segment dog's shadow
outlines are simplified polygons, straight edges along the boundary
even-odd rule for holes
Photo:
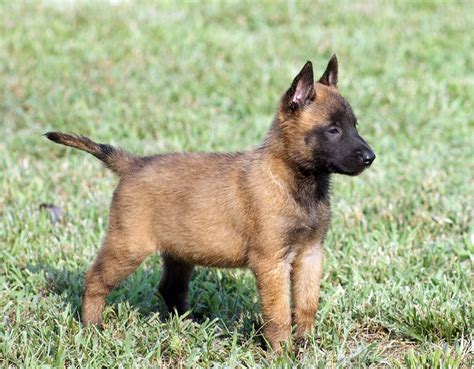
[[[243,331],[248,333],[258,331],[261,325],[255,284],[251,275],[247,272],[203,268],[197,267],[190,282],[189,301],[192,319],[197,323],[201,323],[208,319],[216,319],[228,328],[235,325],[239,325]],[[161,274],[161,263],[157,255],[148,260],[130,276],[111,292],[107,299],[107,305],[116,309],[119,304],[126,301],[132,308],[136,309],[141,316],[145,317],[158,312],[161,320],[165,320],[170,316],[163,301],[158,292],[158,286]],[[82,296],[84,288],[84,280],[85,268],[76,270],[62,269],[46,264],[29,266],[29,270],[33,273],[45,273],[46,285],[42,293],[60,295],[70,307],[74,318],[79,321],[82,307]]]

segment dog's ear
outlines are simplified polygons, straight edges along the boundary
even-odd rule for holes
[[[320,79],[319,82],[325,85],[337,87],[338,79],[338,62],[336,54],[333,54],[333,55],[329,61],[326,70]]]
[[[311,61],[308,61],[293,81],[291,86],[288,90],[285,95],[285,102],[288,108],[292,111],[294,111],[303,107],[308,103],[314,100],[316,93],[315,94],[314,83],[313,70]]]

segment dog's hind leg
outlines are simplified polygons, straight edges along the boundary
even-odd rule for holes
[[[114,233],[108,235],[94,263],[86,274],[85,285],[85,289],[83,297],[82,320],[84,324],[91,324],[102,325],[102,314],[104,309],[106,297],[113,288],[121,281],[133,273],[142,262],[151,252],[127,243],[126,239]]]
[[[176,310],[179,315],[180,315],[187,311],[188,307],[188,297],[189,281],[193,272],[194,266],[185,262],[172,257],[169,254],[163,253],[163,261],[164,267],[158,289],[164,300],[169,312]]]

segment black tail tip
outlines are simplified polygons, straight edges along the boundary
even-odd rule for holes
[[[55,142],[59,142],[60,140],[60,134],[57,132],[48,132],[44,134],[48,139]]]

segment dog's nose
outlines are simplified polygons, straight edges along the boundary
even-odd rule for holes
[[[376,156],[373,152],[369,150],[365,150],[362,154],[362,160],[364,165],[369,166],[375,160]]]

